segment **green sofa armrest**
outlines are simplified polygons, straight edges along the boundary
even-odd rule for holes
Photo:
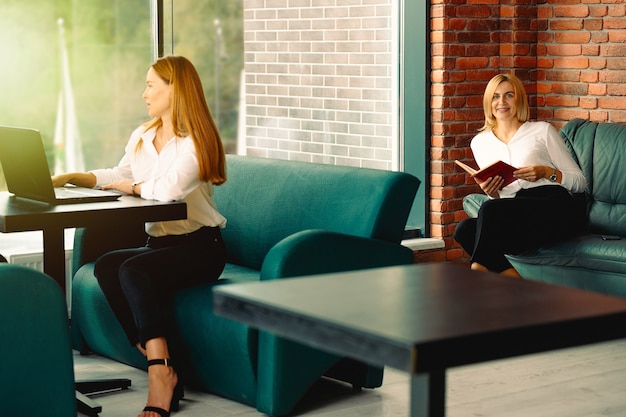
[[[473,193],[475,194],[470,194],[463,198],[463,208],[466,213],[472,218],[476,218],[478,216],[478,212],[482,204],[490,198],[484,194]]]
[[[337,272],[413,263],[413,252],[408,248],[396,243],[316,229],[303,231],[293,234],[277,243],[268,253],[263,262],[260,276],[261,280]]]

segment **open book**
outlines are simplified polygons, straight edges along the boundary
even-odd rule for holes
[[[477,170],[458,160],[454,162],[471,176],[476,178],[481,182],[486,180],[491,177],[499,176],[503,178],[504,182],[503,187],[518,179],[513,176],[513,172],[518,169],[500,160],[482,169]]]

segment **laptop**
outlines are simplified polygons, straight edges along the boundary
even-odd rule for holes
[[[0,163],[2,167],[9,192],[20,198],[42,202],[54,205],[109,201],[117,200],[122,194],[118,192],[71,186],[59,187],[53,187],[49,168],[42,139],[40,132],[34,129],[0,126]]]

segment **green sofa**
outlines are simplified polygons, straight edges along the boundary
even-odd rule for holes
[[[212,310],[212,288],[217,285],[412,263],[413,252],[400,244],[406,221],[420,181],[413,176],[404,173],[227,155],[228,182],[215,189],[215,202],[229,221],[223,232],[228,254],[228,264],[217,284],[196,287],[179,292],[175,306],[176,322],[180,337],[174,349],[182,359],[185,381],[195,387],[252,406],[269,415],[283,415],[291,412],[310,387],[324,375],[348,382],[357,387],[375,388],[382,384],[383,369],[309,348],[215,315]],[[129,344],[108,306],[93,274],[93,261],[101,254],[111,249],[143,245],[146,237],[142,230],[114,230],[104,227],[76,230],[73,259],[72,306],[72,332],[74,348],[84,352],[91,351],[144,370],[146,360]]]
[[[585,233],[572,239],[517,255],[506,255],[510,262],[524,278],[564,285],[620,296],[626,297],[626,123],[604,123],[592,122],[580,119],[575,119],[567,123],[559,132],[585,175],[587,182],[586,196],[588,219],[588,227]],[[481,204],[487,197],[481,194],[470,194],[463,201],[464,209],[468,215],[475,217]],[[602,235],[616,235],[618,240],[603,240]]]

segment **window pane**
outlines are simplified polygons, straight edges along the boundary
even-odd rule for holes
[[[150,8],[151,0],[2,0],[0,15],[0,89],[2,96],[0,103],[0,124],[38,129],[42,134],[51,171],[55,168],[55,155],[63,156],[65,152],[56,151],[73,149],[71,137],[84,157],[84,168],[90,169],[117,164],[132,130],[148,118],[142,96],[145,85],[145,75],[153,59],[153,44]],[[7,256],[13,253],[41,252],[41,232],[0,234],[0,253]],[[0,169],[0,190],[6,190],[4,175]],[[55,130],[60,130],[59,144],[55,145]],[[66,237],[66,243],[71,245],[71,238]]]
[[[165,33],[173,32],[173,54],[184,56],[191,60],[200,74],[208,103],[221,134],[227,153],[236,153],[236,143],[238,132],[238,122],[241,73],[243,66],[243,32],[242,5],[240,1],[209,0],[177,0],[169,4],[173,7],[172,30],[167,27],[169,20],[165,19]]]
[[[152,40],[150,14],[150,0],[28,0],[4,0],[0,17],[0,54],[3,60],[0,70],[0,89],[4,97],[0,104],[0,124],[35,128],[41,131],[52,171],[55,165],[55,149],[70,151],[74,146],[81,149],[86,169],[113,165],[118,162],[131,131],[147,117],[142,97],[146,72],[152,60]],[[62,132],[55,146],[55,128]],[[6,190],[2,176],[2,187]]]

